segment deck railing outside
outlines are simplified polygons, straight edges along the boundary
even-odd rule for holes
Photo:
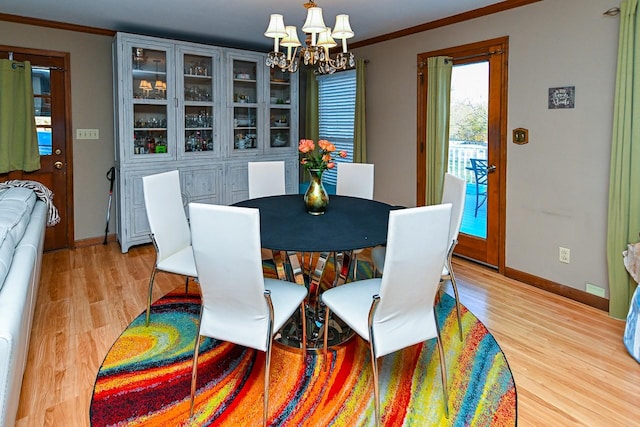
[[[461,232],[481,238],[486,238],[487,221],[486,216],[486,202],[475,213],[476,197],[476,185],[473,171],[465,168],[472,166],[469,159],[474,158],[487,159],[487,148],[486,143],[471,143],[463,141],[450,141],[449,146],[449,162],[448,171],[454,175],[465,179],[467,183],[467,195],[461,227]]]
[[[462,178],[465,178],[466,182],[473,183],[474,179],[473,171],[465,168],[472,166],[469,159],[474,158],[487,159],[487,148],[486,143],[480,143],[480,144],[461,141],[449,141],[449,162],[448,169],[449,173]]]

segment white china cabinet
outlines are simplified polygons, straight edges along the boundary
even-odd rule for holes
[[[131,246],[150,242],[141,181],[143,176],[175,169],[179,169],[185,209],[189,202],[229,204],[248,198],[247,161],[285,160],[287,193],[295,193],[298,188],[298,83],[297,76],[272,70],[264,65],[265,54],[240,50],[123,33],[118,33],[113,42],[116,155],[116,233],[122,252],[127,252]]]

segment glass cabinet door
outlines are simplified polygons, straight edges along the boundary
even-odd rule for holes
[[[183,72],[182,85],[184,104],[183,112],[184,130],[184,140],[180,142],[184,153],[217,151],[214,140],[217,122],[214,117],[218,112],[213,110],[216,103],[214,85],[214,75],[217,71],[213,56],[184,53],[182,57]]]
[[[269,114],[270,118],[269,133],[269,141],[270,147],[289,147],[291,144],[291,129],[293,117],[291,115],[291,91],[290,74],[277,69],[270,69],[270,85]]]
[[[258,85],[257,66],[263,64],[259,64],[255,61],[249,61],[233,59],[233,151],[244,150],[254,150],[258,149],[258,130],[261,125],[258,110]]]
[[[167,51],[151,49],[146,47],[132,46],[131,51],[131,71],[133,102],[133,136],[131,152],[134,157],[167,153],[168,149],[167,143],[168,139],[167,126],[169,119],[168,114],[167,91]]]

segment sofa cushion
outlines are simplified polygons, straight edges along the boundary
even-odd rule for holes
[[[35,193],[31,190],[24,188],[10,188],[0,192],[0,290],[2,287],[3,283],[11,264],[15,247],[22,238],[29,222],[31,213],[36,201]]]

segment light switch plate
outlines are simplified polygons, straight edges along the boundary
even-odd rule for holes
[[[527,144],[528,142],[528,130],[524,128],[517,128],[513,130],[513,142],[520,145]]]
[[[91,139],[95,140],[99,139],[99,129],[76,129],[76,139],[81,140],[86,140]]]

